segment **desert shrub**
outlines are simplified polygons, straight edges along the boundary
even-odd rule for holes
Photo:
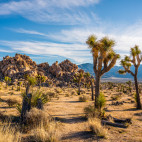
[[[92,118],[88,120],[90,130],[97,136],[103,138],[107,138],[107,131],[101,124],[101,123],[100,119],[96,118],[93,118],[92,120]]]
[[[46,128],[46,124],[47,126],[50,120],[50,117],[48,113],[47,113],[42,110],[40,110],[36,108],[32,108],[29,112],[26,113],[26,121],[28,125],[29,128],[35,128],[41,125],[42,123]]]
[[[121,96],[121,94],[116,94],[112,96],[111,95],[111,99],[117,101],[115,100],[119,100]]]
[[[61,88],[57,88],[55,89],[56,93],[62,93],[62,89]]]
[[[67,93],[66,92],[65,97],[69,97],[70,95],[71,94]]]
[[[19,101],[14,98],[10,98],[6,100],[7,103],[9,107],[12,107],[20,103],[19,102]]]
[[[11,125],[6,126],[2,125],[4,126],[0,127],[0,142],[21,142],[21,137],[20,133],[15,130],[17,129],[10,126]]]
[[[106,100],[103,93],[101,92],[98,98],[98,105],[101,110],[105,105],[106,101]]]
[[[79,101],[82,102],[87,102],[88,101],[88,97],[84,95],[83,95],[79,97]]]
[[[55,142],[59,140],[58,123],[55,122],[48,114],[48,113],[42,110],[36,109],[37,108],[32,108],[28,113],[27,111],[26,117],[28,129],[31,130],[32,138],[31,142],[32,141],[41,142]],[[32,127],[32,131],[31,129]]]
[[[100,113],[101,112],[97,111],[98,110],[94,108],[96,107],[90,105],[86,107],[85,106],[84,111],[85,113],[87,118],[98,117],[99,117]]]
[[[45,94],[47,95],[52,98],[52,97],[56,97],[56,93],[52,91],[49,91]]]
[[[72,90],[71,93],[71,95],[77,95],[77,92],[74,90]]]

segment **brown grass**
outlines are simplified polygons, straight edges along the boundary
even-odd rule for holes
[[[100,119],[96,118],[90,118],[88,121],[90,130],[97,136],[103,138],[107,138],[107,131],[101,124],[101,123]]]
[[[21,142],[21,134],[15,130],[17,129],[10,126],[12,125],[7,125],[9,126],[4,126],[0,127],[0,142]]]

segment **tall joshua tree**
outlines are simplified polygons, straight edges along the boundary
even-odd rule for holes
[[[119,54],[116,54],[112,47],[115,45],[115,42],[107,37],[102,38],[101,40],[97,40],[96,36],[92,35],[89,37],[88,38],[86,42],[89,46],[90,49],[91,47],[91,50],[93,58],[93,66],[94,64],[93,68],[95,75],[96,80],[95,91],[95,108],[98,108],[98,98],[100,94],[100,80],[102,76],[103,75],[111,69],[115,65],[118,58],[119,58]]]
[[[141,51],[137,45],[135,46],[132,48],[131,47],[131,51],[130,53],[131,57],[127,56],[124,56],[126,57],[122,60],[121,61],[121,65],[123,66],[124,70],[119,70],[119,73],[122,74],[128,73],[132,75],[134,78],[135,83],[136,95],[137,109],[141,109],[142,106],[141,105],[139,92],[138,83],[137,75],[138,73],[138,69],[142,60]],[[131,71],[130,68],[132,65],[133,64],[135,68],[134,72]]]

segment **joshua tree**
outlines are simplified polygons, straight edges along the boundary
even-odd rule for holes
[[[77,82],[78,84],[78,95],[80,95],[80,90],[81,84],[80,86],[81,80],[82,80],[84,75],[83,74],[83,70],[80,70],[79,73],[74,75],[74,82]]]
[[[5,76],[4,80],[6,84],[6,88],[7,88],[9,83],[11,82],[11,78],[10,78],[7,76]]]
[[[88,72],[86,73],[85,73],[84,77],[86,78],[86,82],[87,82],[91,85],[92,99],[93,101],[94,99],[94,77],[89,74],[91,73]]]
[[[124,56],[126,57],[122,60],[121,61],[121,65],[123,66],[124,70],[119,70],[120,75],[121,74],[130,73],[134,78],[135,83],[136,95],[137,109],[141,109],[141,105],[139,92],[138,83],[137,75],[138,73],[138,69],[142,60],[141,51],[137,45],[135,47],[131,48],[131,52],[130,53],[131,57],[127,56]],[[135,70],[133,73],[130,69],[130,68],[132,65],[133,64],[135,68]]]
[[[93,35],[92,35],[87,39],[86,43],[90,46],[88,47],[92,49],[91,50],[93,57],[93,64],[94,64],[93,68],[95,75],[96,80],[95,91],[95,108],[98,108],[98,102],[97,104],[98,100],[97,102],[100,92],[100,80],[103,74],[107,72],[115,65],[118,58],[119,58],[119,54],[116,54],[113,49],[112,47],[115,45],[115,42],[107,37],[102,38],[101,40],[97,40],[97,38]]]
[[[37,75],[36,78],[40,89],[42,82],[43,84],[46,80],[46,77],[41,75]]]

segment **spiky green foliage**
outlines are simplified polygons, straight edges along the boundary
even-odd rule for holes
[[[37,91],[32,93],[31,105],[32,107],[36,107],[37,105],[38,98],[39,99],[41,99],[42,103],[43,104],[47,103],[49,100],[49,96],[46,94],[45,94],[42,92],[38,90]]]
[[[27,78],[28,84],[28,85],[33,86],[37,83],[37,81],[35,77],[30,76]]]
[[[105,106],[106,102],[106,100],[103,93],[101,92],[99,96],[97,101],[98,101],[99,108],[101,109]]]

